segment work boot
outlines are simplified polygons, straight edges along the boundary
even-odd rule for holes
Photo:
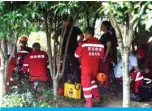
[[[111,92],[111,88],[101,88],[100,91],[105,92]]]
[[[95,103],[99,103],[100,101],[100,99],[93,99],[94,104]]]
[[[85,104],[85,107],[88,108],[92,108],[92,106],[90,105]]]

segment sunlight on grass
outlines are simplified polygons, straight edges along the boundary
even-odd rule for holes
[[[29,34],[28,46],[31,47],[33,46],[31,45],[35,42],[39,42],[40,43],[43,50],[46,49],[47,49],[47,43],[46,45],[47,40],[46,37],[46,33],[41,31],[37,32],[31,32],[30,36]]]

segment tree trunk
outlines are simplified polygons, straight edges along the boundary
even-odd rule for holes
[[[133,40],[132,43],[132,50],[134,54],[136,50],[135,49],[135,45]]]
[[[118,26],[118,25],[115,18],[113,14],[110,13],[109,15],[109,19],[113,28],[115,29],[117,39],[120,51],[122,57],[122,54],[124,46],[123,41],[122,34],[119,27]]]
[[[53,80],[53,90],[54,100],[57,100],[58,92],[58,78],[56,78],[56,74],[57,76],[56,71],[56,43],[54,43],[54,51],[53,49],[54,53],[52,53],[51,39],[52,25],[53,24],[52,21],[48,21],[50,22],[49,25],[47,21],[48,15],[49,14],[45,13],[45,21],[46,19],[45,23],[45,27],[47,38],[47,45],[48,49],[49,63],[50,74]]]
[[[15,53],[17,49],[16,45],[18,40],[18,38],[16,38],[15,43],[13,47],[13,49],[9,58],[8,63],[11,61],[12,57],[16,55]]]
[[[6,78],[8,71],[8,52],[7,45],[7,41],[8,40],[4,39],[2,41],[2,50],[4,54],[4,58],[3,56],[4,62],[4,77]]]
[[[62,49],[59,49],[60,51],[58,64],[57,68],[57,72],[56,79],[59,79],[59,81],[62,77],[64,72],[65,66],[65,64],[67,53],[70,40],[70,37],[72,33],[74,26],[74,25],[76,21],[77,20],[75,20],[77,15],[74,16],[74,21],[70,29],[67,40],[65,50],[63,57],[62,68],[61,72],[60,70],[61,62],[62,52],[61,54],[62,50],[63,41],[62,41],[60,46],[62,46],[60,48]],[[66,29],[64,30],[63,31],[63,37],[64,37],[66,33]],[[64,38],[63,39],[64,41]]]
[[[128,67],[129,61],[128,63],[129,59],[128,57],[129,55],[129,48],[127,47],[126,49],[125,47],[122,58],[123,73],[123,107],[129,107],[130,105],[130,80]]]
[[[5,75],[4,77],[5,63],[4,54],[2,49],[0,46],[0,53],[1,59],[0,57],[1,61],[0,59],[1,63],[0,70],[0,106],[1,108],[3,101],[2,103],[3,97],[5,94]]]
[[[95,28],[96,21],[98,16],[98,12],[95,13],[97,14],[95,14],[93,22],[92,27]]]
[[[59,55],[57,65],[57,75],[62,76],[60,72],[60,69],[62,61],[61,58],[62,60],[62,48],[64,39],[66,32],[67,29],[65,29],[63,28],[61,35],[61,37],[59,47]],[[59,80],[60,80],[60,79],[59,78]]]
[[[3,38],[2,43],[0,47],[0,52],[1,60],[0,75],[0,104],[2,107],[2,103],[3,97],[5,94],[5,83],[7,82],[5,82],[8,71],[8,57],[7,53],[8,55],[7,45],[7,41],[8,40],[4,39]]]
[[[9,63],[8,65],[8,59],[5,59],[5,60],[4,67],[5,65],[4,71],[4,73],[5,81],[8,73],[8,67]]]
[[[128,28],[130,29],[126,31],[127,30],[123,30],[125,31],[124,37],[125,36],[130,37],[124,41],[125,44],[123,44],[123,42],[122,34],[113,14],[110,13],[109,15],[109,19],[112,25],[116,32],[116,35],[120,49],[120,51],[122,58],[123,74],[123,104],[122,102],[124,108],[125,107],[130,107],[130,82],[129,71],[128,67],[129,61],[128,57],[129,55],[129,48],[131,44],[132,39],[131,37],[133,37],[133,30],[132,28]],[[129,32],[128,36],[126,32],[129,31]]]
[[[53,74],[52,59],[52,53],[51,42],[50,38],[51,40],[51,32],[50,34],[48,28],[49,30],[48,24],[48,20],[47,22],[48,16],[46,12],[44,13],[45,21],[45,27],[47,40],[47,44],[48,50],[47,48],[48,53],[49,63],[50,74],[52,78],[53,77],[52,73]]]
[[[70,29],[70,30],[66,44],[64,55],[63,62],[63,66],[60,76],[58,75],[57,74],[56,79],[59,78],[59,80],[62,76],[64,72],[66,59],[68,50],[69,43],[70,41],[70,37],[72,33],[76,19],[75,21],[76,16],[74,19],[74,20],[73,24]]]
[[[150,55],[151,57],[152,49],[152,41],[150,41],[149,46],[147,53],[148,53],[146,56],[147,59],[149,59]]]
[[[5,83],[4,70],[4,64],[1,64],[0,75],[0,107],[2,107],[2,103],[4,103],[2,101],[5,94]],[[1,61],[3,62],[2,58]]]
[[[58,79],[54,79],[53,77],[53,88],[54,100],[57,100],[58,94]]]
[[[86,11],[86,17],[87,27],[89,27],[90,26],[89,17],[88,11]]]

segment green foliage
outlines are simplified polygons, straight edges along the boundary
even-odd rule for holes
[[[148,29],[152,25],[151,20],[152,16],[151,12],[152,8],[152,2],[148,1],[140,1],[126,2],[128,1],[122,2],[124,1],[118,2],[99,2],[101,1],[93,2],[89,1],[85,2],[75,1],[57,1],[49,2],[45,1],[37,2],[7,2],[1,1],[0,4],[0,15],[3,15],[0,19],[1,28],[0,33],[0,37],[2,38],[6,38],[8,34],[9,30],[12,30],[14,34],[18,33],[20,33],[16,35],[28,34],[32,31],[39,30],[41,30],[36,27],[40,27],[39,25],[44,12],[47,12],[50,17],[48,18],[53,19],[56,14],[61,18],[64,14],[71,14],[72,16],[76,14],[78,15],[78,19],[82,20],[82,29],[86,29],[85,28],[87,24],[86,19],[88,15],[90,24],[91,25],[94,19],[96,14],[98,14],[97,17],[98,19],[101,15],[105,14],[105,17],[110,12],[112,12],[115,16],[118,23],[125,24],[125,22],[128,18],[127,19],[127,14],[131,14],[133,16],[137,18],[135,24],[142,23],[140,24],[145,24],[146,29]],[[143,9],[144,13],[144,14],[141,15]],[[34,27],[33,29],[33,25],[34,23]]]
[[[11,81],[17,83],[13,85],[11,85],[11,91],[7,94],[5,96],[3,100],[3,107],[51,107],[53,106],[49,104],[50,99],[51,100],[53,100],[53,96],[52,89],[44,89],[43,91],[43,95],[45,99],[38,99],[37,97],[37,93],[36,93],[34,88],[32,87],[31,86],[28,80],[28,78],[25,78],[25,79],[18,82],[18,75],[20,74],[14,73],[13,76],[13,81]]]
[[[53,105],[49,104],[49,101],[45,99],[46,100],[37,99],[33,94],[31,91],[28,91],[23,93],[13,92],[11,93],[6,95],[3,100],[3,107],[53,107]],[[51,96],[47,96],[47,99],[50,99],[50,97]],[[50,95],[50,93],[48,94]]]
[[[110,14],[108,13],[113,13],[116,19],[119,24],[123,24],[125,25],[128,20],[131,24],[133,21],[134,25],[134,30],[139,23],[145,24],[145,28],[148,29],[152,26],[151,19],[152,21],[152,2],[150,1],[127,1],[129,2],[125,1],[120,1],[122,2],[104,2],[102,3],[103,7],[101,8],[100,9],[100,13],[104,13],[106,15]],[[132,18],[128,18],[128,16],[132,16]]]
[[[86,28],[87,24],[87,16],[89,19],[89,23],[91,27],[96,17],[100,18],[103,14],[105,18],[109,13],[113,13],[118,23],[125,25],[127,20],[129,19],[133,20],[129,22],[134,22],[134,30],[139,23],[140,23],[145,25],[146,29],[149,29],[152,25],[152,2],[150,1],[133,1],[127,2],[129,1],[121,2],[99,2],[101,1],[94,2],[90,2],[82,1],[84,2],[76,1],[57,1],[49,2],[45,1],[37,2],[8,2],[0,1],[0,39],[3,38],[7,38],[10,33],[11,36],[11,34],[17,37],[23,34],[28,34],[33,31],[38,31],[42,30],[44,24],[47,20],[48,25],[54,30],[61,28],[61,24],[63,15],[68,14],[72,15],[73,16],[78,15],[77,19],[81,21],[80,26],[83,31]],[[13,88],[13,92],[10,94],[6,95],[5,100],[5,106],[24,107],[34,106],[34,107],[38,106],[42,107],[46,106],[50,106],[49,103],[50,99],[52,102],[53,98],[52,90],[44,90],[44,93],[45,101],[41,100],[42,101],[37,101],[37,98],[35,98],[34,91],[29,85],[24,85],[24,88],[22,85]],[[128,18],[128,14],[132,16],[132,18]],[[47,18],[44,17],[45,14],[48,14]],[[53,107],[56,104],[52,104]],[[28,95],[33,95],[31,96],[26,96]]]
[[[95,25],[93,23],[95,19],[96,19],[102,16],[104,14],[100,14],[101,9],[100,11],[100,9],[104,7],[101,6],[101,2],[96,1],[98,2],[96,2],[86,1],[84,2],[80,2],[81,5],[78,10],[79,15],[79,19],[82,20],[82,29],[84,29],[88,26],[87,25],[94,27],[93,25]],[[88,20],[87,22],[87,18],[88,16]],[[89,24],[86,23],[89,22]]]
[[[74,15],[72,14],[76,13],[76,11],[79,7],[80,6],[80,2],[72,1],[68,1],[70,2],[60,2],[57,4],[51,7],[51,9],[55,10],[55,13],[57,13],[62,16],[65,14],[67,14]]]
[[[0,28],[1,28],[0,33],[0,38],[7,38],[8,36],[9,31],[11,30],[13,33],[13,34],[15,37],[24,34],[29,34],[33,29],[33,25],[32,25],[34,21],[35,18],[39,18],[40,17],[39,13],[35,12],[37,11],[32,9],[33,8],[28,7],[27,1],[27,3],[19,2],[20,3],[16,2],[0,2],[0,10],[1,10],[0,14],[4,16],[1,16],[0,21],[0,25],[1,23]],[[16,5],[18,6],[19,4],[19,7],[16,7]]]
[[[22,93],[24,94],[19,94],[15,92],[16,93],[12,93],[10,94],[5,96],[4,101],[4,107],[27,107],[32,106],[33,102],[33,100],[32,96],[30,92]]]

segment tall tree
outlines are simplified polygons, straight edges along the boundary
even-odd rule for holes
[[[116,34],[118,41],[119,47],[121,54],[122,58],[123,70],[123,107],[129,107],[130,105],[130,82],[128,66],[129,62],[128,61],[129,52],[133,38],[135,29],[139,23],[143,23],[146,24],[146,29],[148,29],[152,24],[147,24],[152,18],[150,14],[152,12],[151,7],[152,2],[126,2],[121,1],[123,2],[104,2],[101,4],[105,7],[100,11],[103,12],[104,10],[105,15],[107,15],[110,21],[116,32]],[[120,28],[119,25],[120,23],[123,27],[124,28]]]
[[[75,20],[77,16],[77,14],[76,10],[78,9],[79,3],[80,2],[31,2],[30,4],[34,6],[32,7],[37,7],[37,11],[40,11],[41,18],[43,18],[43,22],[42,23],[44,27],[46,33],[47,41],[47,49],[49,57],[49,64],[50,74],[52,78],[53,82],[53,86],[54,98],[56,101],[58,94],[57,92],[58,88],[58,83],[61,78],[63,74],[65,65],[66,57],[67,50],[69,42],[68,43],[67,41],[65,52],[64,54],[60,53],[62,52],[62,47],[63,41],[65,34],[65,30],[62,25],[63,22],[62,19],[64,15],[70,15],[74,17]],[[69,38],[73,29],[73,27],[71,27],[70,32],[68,38]],[[62,68],[61,70],[61,66],[62,64]],[[58,57],[58,62],[57,60]],[[69,41],[69,39],[67,40]]]
[[[8,65],[10,61],[14,54],[15,49],[17,41],[17,38],[21,35],[27,33],[29,33],[29,27],[31,24],[30,20],[32,20],[32,16],[34,12],[35,15],[35,12],[33,10],[31,11],[28,10],[28,8],[26,8],[27,2],[0,2],[0,15],[3,15],[0,18],[0,37],[1,42],[0,51],[1,59],[1,63],[0,80],[1,78],[0,85],[0,101],[2,104],[2,99],[5,94],[6,77],[8,72]],[[7,43],[7,39],[8,41],[9,37],[15,37],[12,39],[16,39],[15,42],[13,50],[11,53],[10,57],[8,59]],[[32,11],[32,15],[31,13]]]

